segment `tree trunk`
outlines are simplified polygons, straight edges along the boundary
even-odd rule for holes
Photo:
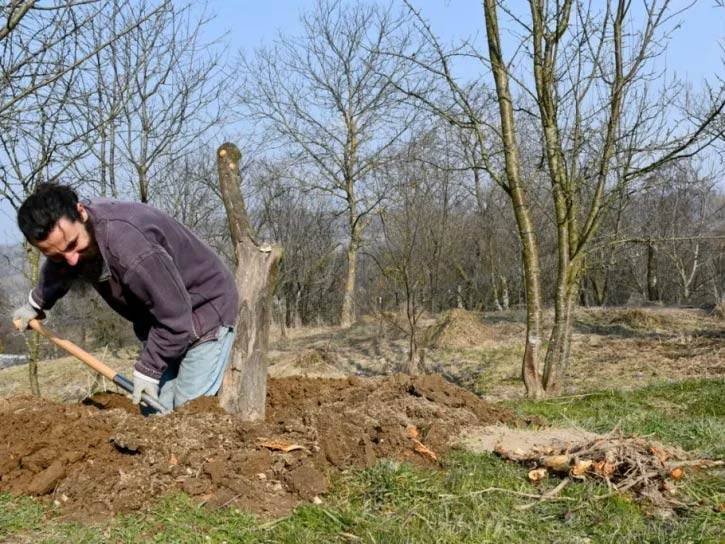
[[[293,319],[292,323],[294,328],[298,329],[302,327],[301,307],[302,293],[302,286],[298,285],[295,291],[295,295],[293,315]]]
[[[236,335],[230,363],[225,373],[219,402],[226,411],[238,414],[244,421],[264,420],[265,412],[267,371],[265,358],[268,345],[271,308],[271,298],[278,264],[282,254],[281,247],[260,247],[253,238],[249,221],[240,188],[241,178],[239,168],[241,154],[236,146],[226,142],[217,151],[217,162],[221,193],[227,215],[232,241],[235,247],[236,267],[236,285],[240,298],[239,313],[236,324]]]
[[[501,304],[503,310],[508,310],[510,306],[510,301],[508,285],[507,279],[505,275],[500,275],[501,287],[501,299],[502,297]]]
[[[493,240],[494,236],[492,232],[488,237],[488,248],[490,271],[490,278],[492,289],[492,293],[495,309],[500,312],[503,308],[500,299],[498,285],[498,281],[494,258],[494,253]]]
[[[31,393],[35,396],[40,396],[40,389],[38,379],[38,363],[40,356],[40,334],[35,331],[25,335],[29,356],[28,373]],[[25,241],[26,254],[28,261],[30,285],[37,285],[39,277],[40,265],[40,252]]]
[[[683,264],[683,266],[681,275],[683,291],[682,289],[683,298],[686,303],[689,302],[691,294],[691,287],[699,267],[699,260],[700,246],[699,242],[696,241],[692,265],[688,274],[685,273]]]
[[[657,285],[656,253],[656,246],[653,242],[649,242],[647,246],[647,300],[650,302],[655,302],[659,300],[659,295]]]
[[[497,0],[484,0],[484,9],[488,47],[492,70],[495,80],[501,125],[501,136],[504,148],[505,170],[508,187],[507,193],[510,197],[522,246],[522,256],[527,309],[526,326],[526,340],[522,368],[522,376],[528,396],[539,399],[543,394],[542,377],[540,371],[541,319],[542,305],[540,281],[540,263],[538,246],[521,177],[511,93],[509,88],[507,67],[502,55],[497,16]]]
[[[418,305],[415,299],[416,295],[415,290],[411,286],[407,270],[403,272],[405,280],[405,287],[406,301],[405,306],[406,316],[408,323],[408,331],[409,336],[408,341],[409,345],[406,372],[410,375],[416,375],[420,373],[418,354],[417,328],[418,310]]]
[[[358,243],[354,234],[347,251],[348,266],[344,289],[340,323],[341,327],[347,327],[351,326],[355,318],[355,312],[354,297],[357,261]]]
[[[148,203],[150,197],[149,192],[149,188],[147,168],[145,164],[137,167],[138,178],[139,188],[139,196],[140,202],[144,203]]]
[[[589,279],[593,295],[594,295],[595,303],[598,307],[604,306],[606,299],[608,284],[608,274],[605,270],[601,284],[598,282],[596,277],[592,276]]]
[[[287,324],[286,315],[287,311],[286,306],[286,300],[284,296],[275,297],[274,302],[276,309],[277,318],[279,322],[280,333],[281,339],[287,339]]]
[[[559,274],[555,300],[555,318],[545,359],[544,368],[544,388],[547,394],[557,393],[560,385],[559,377],[562,370],[568,366],[568,358],[570,351],[572,328],[572,317],[574,305],[579,289],[579,283],[578,279],[580,268],[579,261],[573,261]]]
[[[110,195],[114,198],[118,198],[118,192],[116,184],[116,173],[115,169],[116,161],[115,157],[116,151],[116,123],[115,119],[111,119],[111,126],[109,144],[109,154],[108,177],[110,189]]]

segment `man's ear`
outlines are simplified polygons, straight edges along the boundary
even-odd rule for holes
[[[88,213],[84,205],[80,202],[79,201],[76,205],[81,221],[81,222],[85,223],[88,219]]]

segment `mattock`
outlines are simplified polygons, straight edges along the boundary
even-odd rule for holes
[[[133,383],[127,378],[114,370],[91,354],[87,352],[72,342],[68,340],[61,338],[51,331],[45,328],[40,321],[36,319],[31,319],[28,324],[29,328],[33,329],[70,354],[75,357],[98,373],[104,376],[125,391],[129,393],[133,393]],[[168,412],[157,400],[144,393],[141,399],[147,406],[156,410],[163,414]],[[19,328],[19,321],[16,320],[15,325]]]

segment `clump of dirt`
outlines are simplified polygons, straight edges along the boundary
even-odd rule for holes
[[[131,403],[127,397],[113,392],[98,392],[80,402],[84,405],[92,406],[102,410],[120,409],[132,414],[138,414],[139,410],[137,406]]]
[[[436,376],[395,376],[371,379],[354,378],[342,379],[285,378],[269,380],[266,421],[249,425],[222,411],[213,397],[200,399],[167,416],[142,417],[124,396],[101,394],[81,405],[63,405],[40,399],[19,396],[0,404],[0,491],[45,497],[74,517],[96,517],[144,508],[159,496],[180,489],[207,505],[232,505],[267,516],[283,515],[300,503],[326,492],[331,474],[346,468],[369,466],[381,458],[393,458],[434,465],[430,451],[441,454],[454,445],[454,440],[463,428],[503,422],[517,424],[517,417]]]
[[[484,323],[482,314],[461,309],[450,309],[441,315],[434,325],[428,328],[425,335],[427,346],[435,348],[462,348],[479,346],[492,338],[491,329]]]
[[[664,323],[660,315],[654,312],[639,308],[631,308],[617,311],[610,321],[611,324],[619,324],[624,325],[632,329],[639,329],[654,330],[662,327]]]

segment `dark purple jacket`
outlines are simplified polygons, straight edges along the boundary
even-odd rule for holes
[[[166,214],[148,205],[107,199],[96,199],[85,204],[96,241],[105,264],[105,273],[92,280],[93,287],[115,311],[133,323],[135,333],[145,345],[135,369],[157,380],[168,365],[178,365],[190,346],[198,341],[214,338],[220,325],[233,327],[238,312],[238,295],[232,274],[216,254],[187,228]],[[46,260],[41,270],[39,283],[31,293],[32,300],[41,308],[49,309],[68,291],[73,280],[79,277],[79,267],[71,267],[67,263]]]

